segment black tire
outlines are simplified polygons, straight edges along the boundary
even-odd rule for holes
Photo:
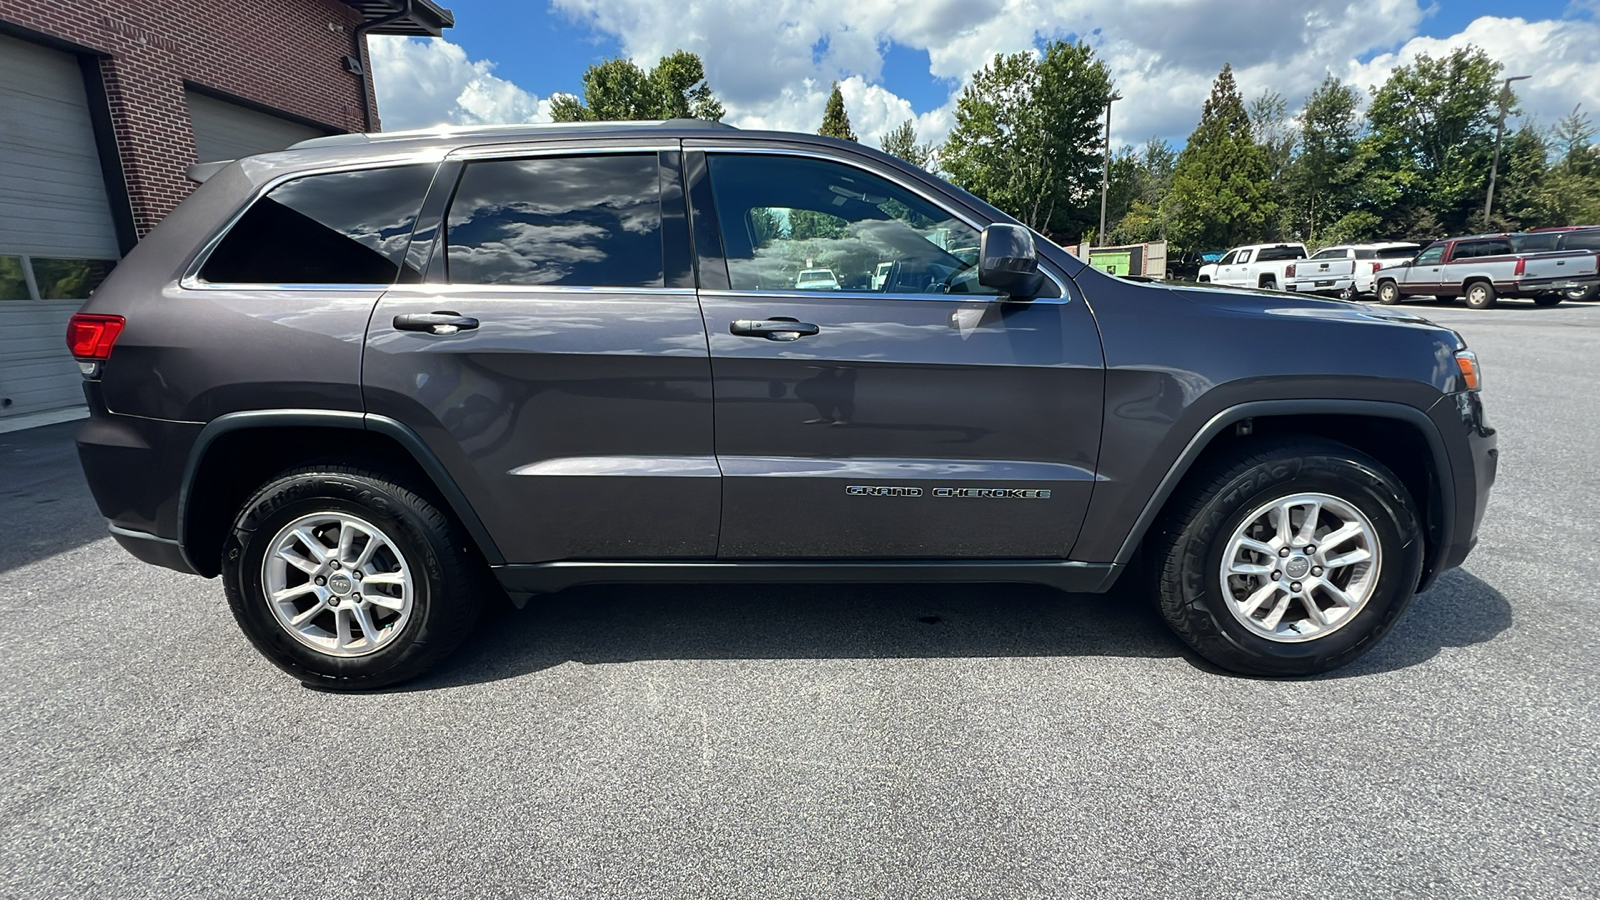
[[[1548,292],[1536,295],[1533,299],[1536,306],[1541,307],[1553,307],[1558,305],[1565,299],[1562,293]]]
[[[326,465],[285,472],[265,485],[243,506],[223,547],[223,581],[232,612],[248,638],[267,659],[308,686],[326,690],[364,690],[388,686],[416,677],[442,660],[472,631],[486,593],[486,570],[455,521],[429,501],[390,475],[348,466]],[[291,522],[319,514],[352,516],[377,528],[412,573],[410,607],[397,635],[384,635],[382,644],[360,656],[332,656],[297,639],[275,614],[266,595],[263,562],[276,535]]]
[[[1261,278],[1259,285],[1259,289],[1277,291],[1277,282],[1275,278],[1271,276]]]
[[[1390,280],[1384,280],[1379,283],[1377,293],[1378,302],[1382,305],[1397,305],[1403,302],[1404,297],[1399,291],[1397,282]]]
[[[1353,284],[1340,291],[1338,295],[1338,299],[1353,303],[1359,296],[1358,291]]]
[[[1347,664],[1374,647],[1398,621],[1413,596],[1421,571],[1424,543],[1414,502],[1395,476],[1379,462],[1350,447],[1318,438],[1259,444],[1218,459],[1188,479],[1169,503],[1148,547],[1158,578],[1158,606],[1172,630],[1202,657],[1227,670],[1248,675],[1278,677],[1315,675]],[[1356,507],[1373,525],[1380,559],[1371,596],[1343,625],[1316,639],[1287,643],[1261,636],[1245,626],[1226,602],[1220,569],[1234,533],[1251,513],[1274,500],[1308,492],[1328,494]]]
[[[1576,302],[1588,302],[1600,297],[1600,281],[1586,286],[1567,290],[1564,294],[1565,299]]]
[[[1485,281],[1478,281],[1467,285],[1465,295],[1467,307],[1474,309],[1491,309],[1497,305],[1497,294],[1492,283]]]

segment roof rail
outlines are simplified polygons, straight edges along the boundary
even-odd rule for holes
[[[735,130],[734,126],[722,122],[699,119],[671,119],[666,120],[614,121],[594,121],[551,123],[529,123],[469,126],[441,125],[420,129],[386,132],[340,134],[307,139],[291,145],[288,149],[297,149],[395,141],[414,139],[468,137],[561,132],[580,132],[638,128],[709,129]]]

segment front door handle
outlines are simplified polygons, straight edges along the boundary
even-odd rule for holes
[[[426,332],[436,335],[451,335],[463,330],[477,329],[480,323],[478,319],[461,315],[452,311],[437,311],[432,313],[399,315],[394,318],[393,327],[398,330]]]
[[[730,333],[739,336],[764,337],[769,340],[778,341],[793,341],[805,336],[818,334],[820,330],[816,324],[803,323],[791,318],[777,317],[766,320],[735,320],[730,325]]]

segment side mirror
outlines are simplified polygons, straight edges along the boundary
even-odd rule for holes
[[[998,223],[986,226],[981,233],[978,264],[978,280],[980,285],[997,289],[1013,299],[1022,300],[1031,299],[1039,293],[1044,277],[1039,271],[1035,245],[1031,232],[1019,225]]]

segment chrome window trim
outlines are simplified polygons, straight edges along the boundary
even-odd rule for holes
[[[416,284],[398,284],[386,289],[394,293],[417,294],[504,293],[513,294],[544,293],[593,294],[636,294],[694,296],[698,291],[694,288],[670,287],[630,287],[563,285],[529,285],[457,283]]]
[[[949,198],[934,195],[920,186],[908,183],[895,173],[867,167],[849,155],[821,146],[805,150],[756,146],[737,146],[706,139],[686,140],[682,143],[684,151],[699,151],[707,154],[732,153],[777,156],[790,156],[813,159],[820,158],[851,167],[889,182],[908,191],[947,213],[980,235],[986,225],[966,214],[950,209]],[[877,292],[808,292],[728,291],[734,294],[757,294],[769,296],[792,293],[813,297],[819,293],[882,298],[949,297],[953,295],[883,293]],[[1047,258],[1039,257],[1040,270],[1057,286],[1059,297],[1002,302],[1035,302],[1042,300],[1069,301],[1071,297],[1062,278]],[[975,298],[986,298],[990,302],[1001,300],[997,295],[966,295]],[[701,292],[709,295],[726,293],[719,290]]]
[[[198,274],[217,247],[243,217],[265,195],[288,181],[306,177],[432,163],[436,170],[447,154],[441,149],[430,149],[403,155],[373,160],[315,165],[276,176],[264,182],[250,193],[245,201],[207,241],[186,267],[178,282],[182,289],[199,291],[218,290],[228,291],[251,290],[384,290],[396,283],[382,284],[336,285],[320,283],[312,284],[225,283],[204,281]],[[422,200],[427,199],[425,188]]]
[[[1072,298],[1068,296],[1032,298],[1024,300],[1015,300],[997,295],[947,293],[943,294],[925,293],[891,293],[864,291],[802,290],[743,290],[701,289],[699,295],[709,299],[747,298],[754,296],[779,300],[802,300],[815,301],[827,299],[869,300],[901,302],[919,300],[933,300],[962,303],[1035,303],[1059,304],[1070,302]]]
[[[637,143],[587,146],[581,143],[562,142],[556,146],[551,146],[551,142],[475,145],[457,148],[444,155],[444,159],[450,161],[467,161],[509,158],[640,153],[657,153],[665,151],[678,151],[682,149],[680,143],[675,140],[641,144]]]

